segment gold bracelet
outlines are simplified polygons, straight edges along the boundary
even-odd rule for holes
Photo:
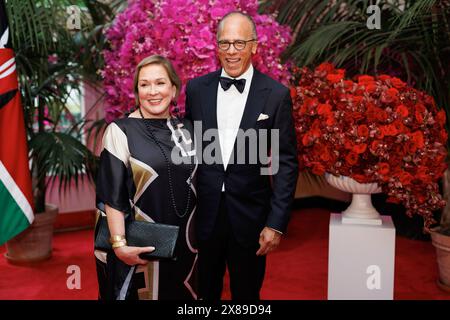
[[[112,247],[113,249],[121,247],[128,245],[127,244],[126,240],[119,240],[121,241],[117,241],[112,243]]]
[[[115,235],[111,236],[109,240],[111,244],[115,242],[125,240],[125,236],[123,235]]]

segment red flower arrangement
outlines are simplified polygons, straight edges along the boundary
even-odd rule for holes
[[[425,230],[435,222],[431,212],[441,208],[446,204],[439,192],[438,181],[447,167],[446,162],[446,151],[447,132],[445,128],[446,116],[444,110],[438,110],[433,98],[425,93],[412,88],[398,78],[385,75],[374,77],[367,75],[358,76],[351,80],[345,79],[345,69],[336,69],[332,64],[325,63],[312,70],[305,68],[295,70],[301,81],[291,89],[294,106],[294,115],[296,127],[300,166],[301,170],[308,169],[317,175],[322,175],[326,172],[336,175],[348,176],[361,183],[377,183],[388,196],[388,202],[403,203],[408,215],[419,214],[424,218]]]

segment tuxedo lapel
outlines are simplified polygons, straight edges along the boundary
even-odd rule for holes
[[[263,110],[265,105],[267,101],[267,98],[271,90],[266,84],[263,77],[259,71],[255,69],[250,88],[250,91],[248,96],[239,128],[245,132],[247,130],[251,128],[255,128],[256,123],[259,116]],[[237,147],[237,136],[236,138],[231,156],[232,157],[240,152],[243,147],[242,143]]]
[[[201,100],[203,125],[203,133],[209,129],[215,129],[216,133],[215,137],[216,137],[215,145],[216,159],[222,159],[214,164],[218,170],[223,171],[224,169],[223,164],[223,159],[220,146],[220,141],[218,133],[217,112],[217,94],[218,90],[219,80],[221,69],[211,74],[204,82],[202,90],[205,93]]]
[[[204,80],[204,88],[200,91],[204,92],[204,96],[202,100],[202,113],[204,121],[203,125],[205,130],[212,128],[216,129],[218,128],[217,121],[217,94],[219,82],[219,77],[221,70],[221,69],[211,74],[211,76]]]
[[[266,84],[263,77],[259,71],[255,69],[251,84],[249,93],[244,110],[244,112],[240,124],[239,128],[245,131],[246,130],[254,127],[259,115],[262,111],[267,101],[268,94],[270,93],[270,88]]]

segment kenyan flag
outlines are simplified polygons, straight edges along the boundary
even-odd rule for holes
[[[8,25],[4,0],[0,0],[0,245],[17,235],[29,226],[34,218],[32,207],[32,196],[31,181],[28,160],[28,154],[23,114],[18,86],[14,53],[10,46]]]

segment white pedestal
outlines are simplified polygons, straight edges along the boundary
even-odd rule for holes
[[[341,214],[331,214],[329,229],[329,252],[328,275],[328,300],[393,300],[394,278],[395,244],[395,229],[390,216],[381,216],[382,225],[374,225],[342,224]]]
[[[348,218],[343,215],[341,220],[342,224],[355,224],[362,225],[360,224],[373,225],[382,225],[383,222],[380,215],[380,218],[374,219],[354,218]]]

